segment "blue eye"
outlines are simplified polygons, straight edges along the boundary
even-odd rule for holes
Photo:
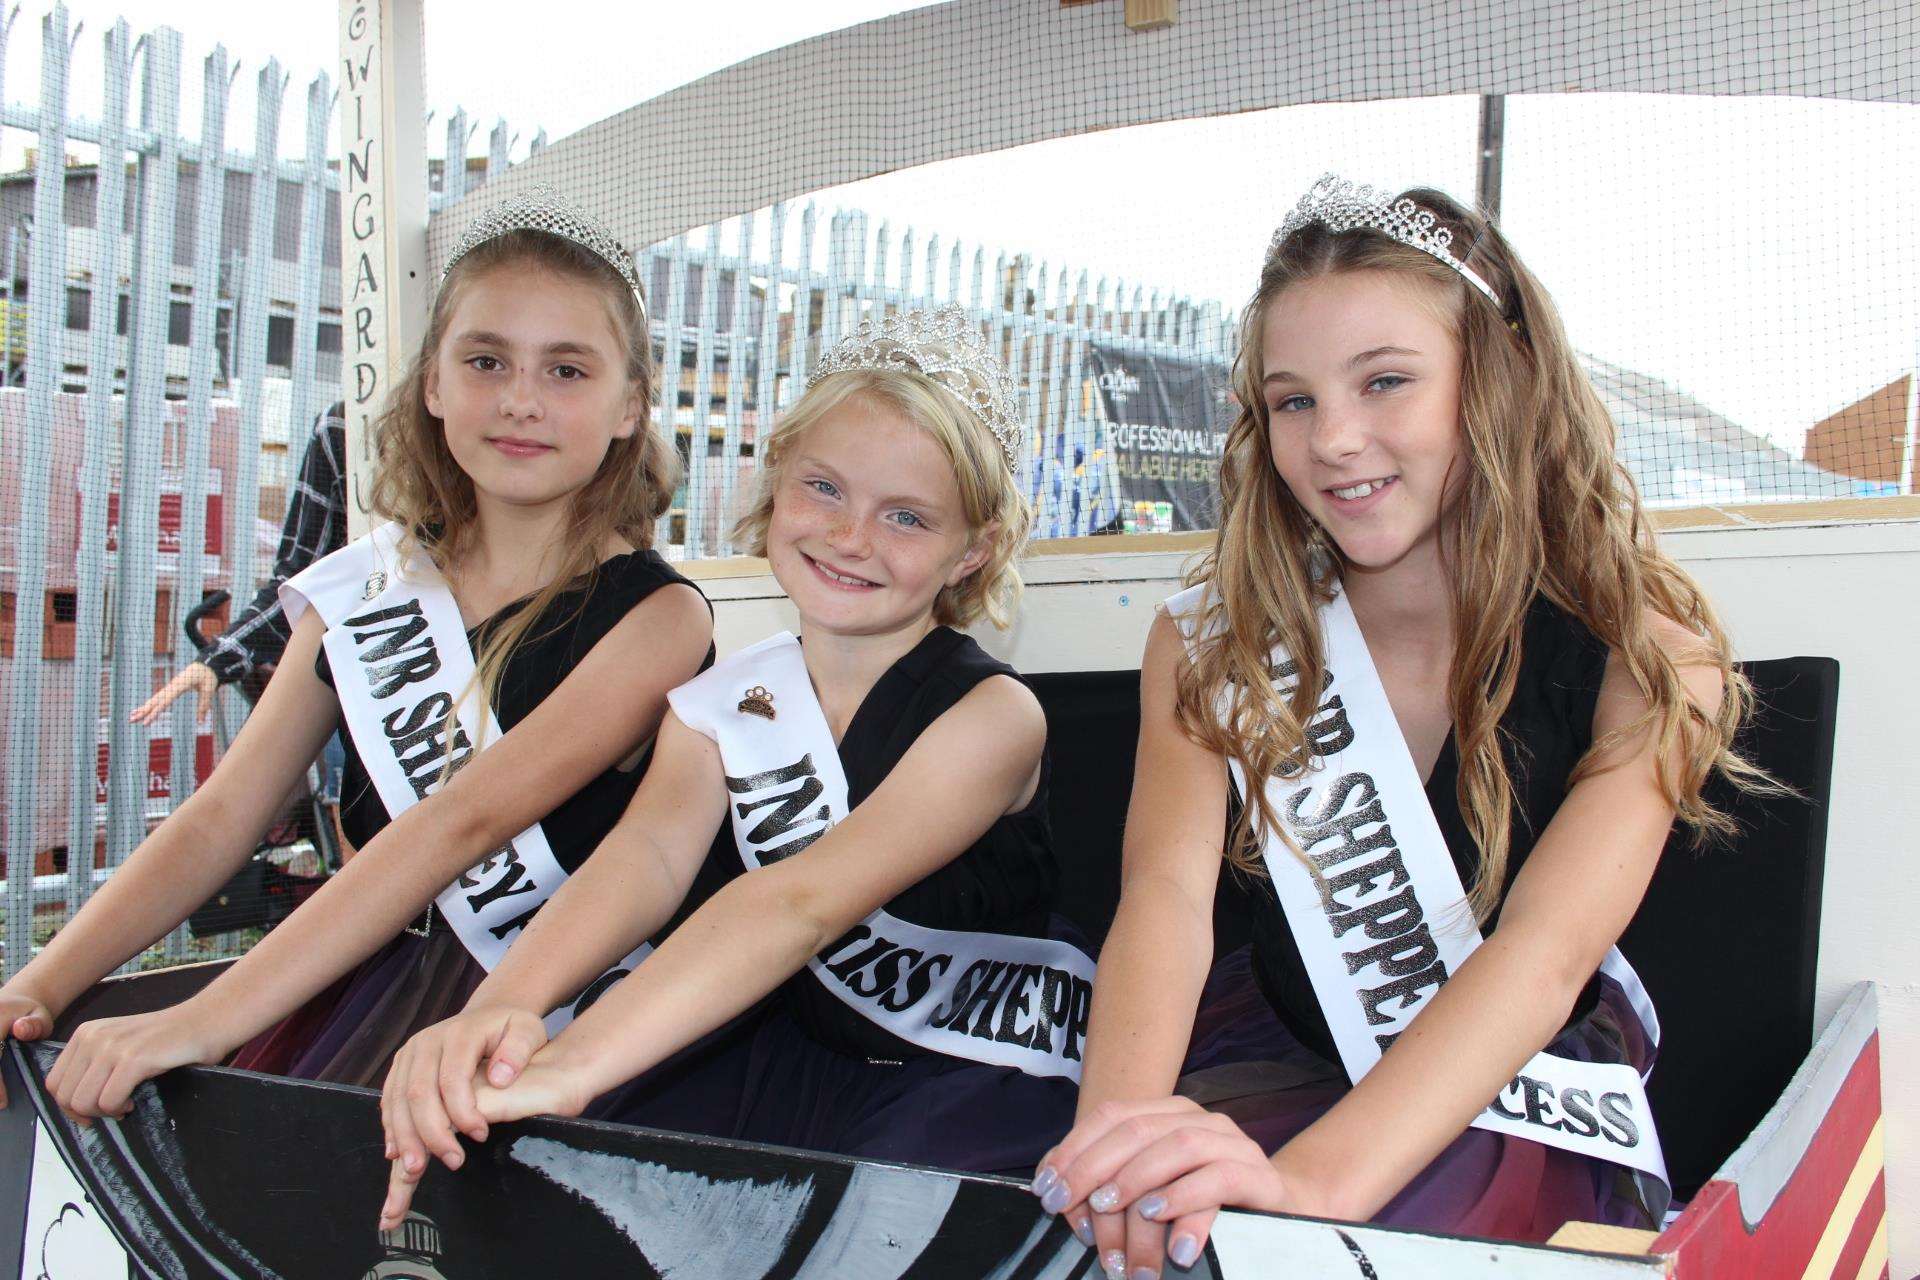
[[[1270,412],[1283,413],[1299,412],[1311,406],[1312,398],[1303,394],[1283,397],[1272,406]]]
[[[1404,375],[1390,374],[1383,374],[1370,379],[1366,385],[1369,390],[1378,389],[1384,391],[1390,391],[1410,382],[1412,380]]]
[[[926,522],[915,513],[905,510],[899,510],[892,513],[890,517],[896,520],[903,528],[926,528]]]
[[[824,496],[831,497],[839,497],[839,491],[831,482],[820,478],[811,478],[802,481],[803,485]]]

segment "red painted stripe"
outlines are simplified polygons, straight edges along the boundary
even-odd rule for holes
[[[1746,1280],[1800,1280],[1881,1112],[1878,1032],[1866,1042],[1794,1174],[1757,1228],[1749,1233],[1741,1215],[1737,1189],[1727,1182],[1709,1182],[1678,1221],[1656,1240],[1652,1252],[1674,1256],[1676,1280],[1715,1280],[1736,1275]]]
[[[1883,1172],[1875,1182],[1853,1226],[1846,1244],[1839,1255],[1832,1274],[1835,1280],[1855,1280],[1864,1261],[1872,1240],[1885,1218],[1886,1208],[1885,1176]]]

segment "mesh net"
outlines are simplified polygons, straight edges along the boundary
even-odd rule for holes
[[[1387,188],[1431,185],[1489,207],[1556,300],[1646,500],[1663,507],[1884,512],[1861,499],[1913,493],[1920,244],[1907,230],[1920,195],[1920,19],[1911,5],[1755,0],[1475,7],[1185,0],[1171,25],[1152,25],[1150,1],[967,0],[910,11],[890,2],[563,7],[535,29],[521,4],[479,0],[425,14],[430,262],[489,200],[546,181],[603,219],[638,256],[666,378],[657,410],[689,464],[661,541],[674,557],[725,556],[761,437],[832,339],[875,310],[953,301],[967,308],[1021,383],[1034,444],[1024,467],[1040,540],[1209,528],[1237,322],[1275,223],[1323,170]],[[289,502],[327,497],[302,478],[314,426],[341,392],[338,123],[334,91],[338,6],[317,0],[275,17],[138,12],[117,32],[113,7],[28,5],[0,49],[0,703],[4,703],[5,961],[10,973],[207,773],[251,706],[243,684],[223,685],[206,723],[188,695],[144,727],[129,715],[198,657],[187,608],[224,590],[203,633],[217,632],[271,575]],[[332,850],[319,763],[223,904],[136,964],[233,952],[317,883]]]
[[[1420,7],[1184,5],[1172,26],[1130,31],[1122,4],[951,5],[894,16],[756,57],[576,130],[489,181],[549,180],[609,219],[645,258],[671,400],[661,402],[690,466],[667,540],[688,558],[734,553],[726,533],[761,426],[789,402],[823,343],[872,310],[957,301],[971,308],[1024,387],[1036,445],[1026,473],[1042,537],[1210,528],[1215,460],[1233,408],[1226,386],[1239,317],[1273,226],[1316,176],[1327,169],[1388,189],[1426,184],[1489,208],[1559,304],[1584,367],[1616,420],[1620,452],[1650,505],[1678,509],[1911,493],[1920,247],[1897,230],[1920,185],[1912,75],[1897,52],[1914,42],[1914,18],[1890,6],[1529,6],[1524,13],[1439,23]],[[592,66],[518,96],[515,113],[581,119],[573,104],[600,103]],[[476,193],[435,213],[436,250],[486,197]],[[505,53],[463,44],[463,81],[506,66]]]

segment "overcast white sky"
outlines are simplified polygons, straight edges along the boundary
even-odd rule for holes
[[[1920,363],[1920,239],[1910,232],[1920,193],[1920,107],[1799,100],[1570,95],[1509,100],[1504,227],[1559,301],[1578,345],[1600,357],[1660,376],[1796,451],[1806,426]],[[824,208],[858,207],[919,232],[1010,251],[1237,307],[1250,288],[1267,235],[1303,187],[1325,168],[1386,185],[1427,183],[1472,196],[1476,101],[1457,98],[1300,108],[1090,135],[897,173],[817,195]],[[451,109],[463,105],[476,125],[475,154],[498,118],[516,132],[515,159],[540,127],[554,139],[698,76],[791,41],[909,7],[894,0],[708,0],[700,5],[427,0],[428,149],[438,155]],[[337,5],[331,0],[191,4],[175,0],[71,0],[68,13],[83,24],[71,94],[73,115],[97,115],[101,34],[122,15],[137,34],[165,21],[183,31],[186,130],[198,132],[201,60],[217,40],[241,63],[230,114],[229,145],[251,146],[254,76],[270,55],[295,76],[281,130],[283,154],[302,148],[305,82],[336,65]],[[7,48],[5,98],[14,103],[38,99],[39,28],[48,0],[25,0]],[[0,161],[16,166],[25,134],[10,133]]]

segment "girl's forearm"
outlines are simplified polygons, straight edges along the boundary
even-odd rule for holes
[[[91,986],[171,931],[223,885],[251,852],[254,841],[202,794],[196,794],[144,841],[8,986],[32,995],[58,1014]]]
[[[634,973],[614,987],[568,1027],[543,1053],[579,1079],[585,1097],[597,1096],[637,1076],[750,1007],[795,973],[828,942],[782,893],[775,867],[741,876],[717,893],[676,930]]]
[[[467,833],[451,831],[446,806],[437,813],[424,804],[405,810],[311,897],[204,990],[181,1007],[183,1014],[196,1018],[217,1042],[236,1047],[294,1011],[397,935],[433,900],[437,893],[478,859],[475,848],[487,848]]]
[[[1535,948],[1503,939],[1496,933],[1458,970],[1370,1072],[1330,1110],[1274,1156],[1275,1165],[1312,1184],[1324,1214],[1358,1221],[1372,1217],[1458,1137],[1526,1062],[1548,1044],[1563,1025],[1581,989],[1552,976],[1555,966]],[[1368,1153],[1365,1161],[1352,1158],[1357,1150]]]
[[[1135,882],[1124,893],[1101,953],[1094,991],[1078,1114],[1083,1117],[1107,1099],[1165,1097],[1172,1093],[1190,1039],[1196,1008],[1211,958],[1213,921],[1180,893],[1157,891],[1160,886]]]
[[[528,1010],[542,1016],[576,994],[663,926],[685,896],[685,886],[673,883],[661,862],[648,858],[644,850],[629,847],[618,828],[563,886],[517,938],[506,956],[470,996],[468,1007],[499,1006]]]

